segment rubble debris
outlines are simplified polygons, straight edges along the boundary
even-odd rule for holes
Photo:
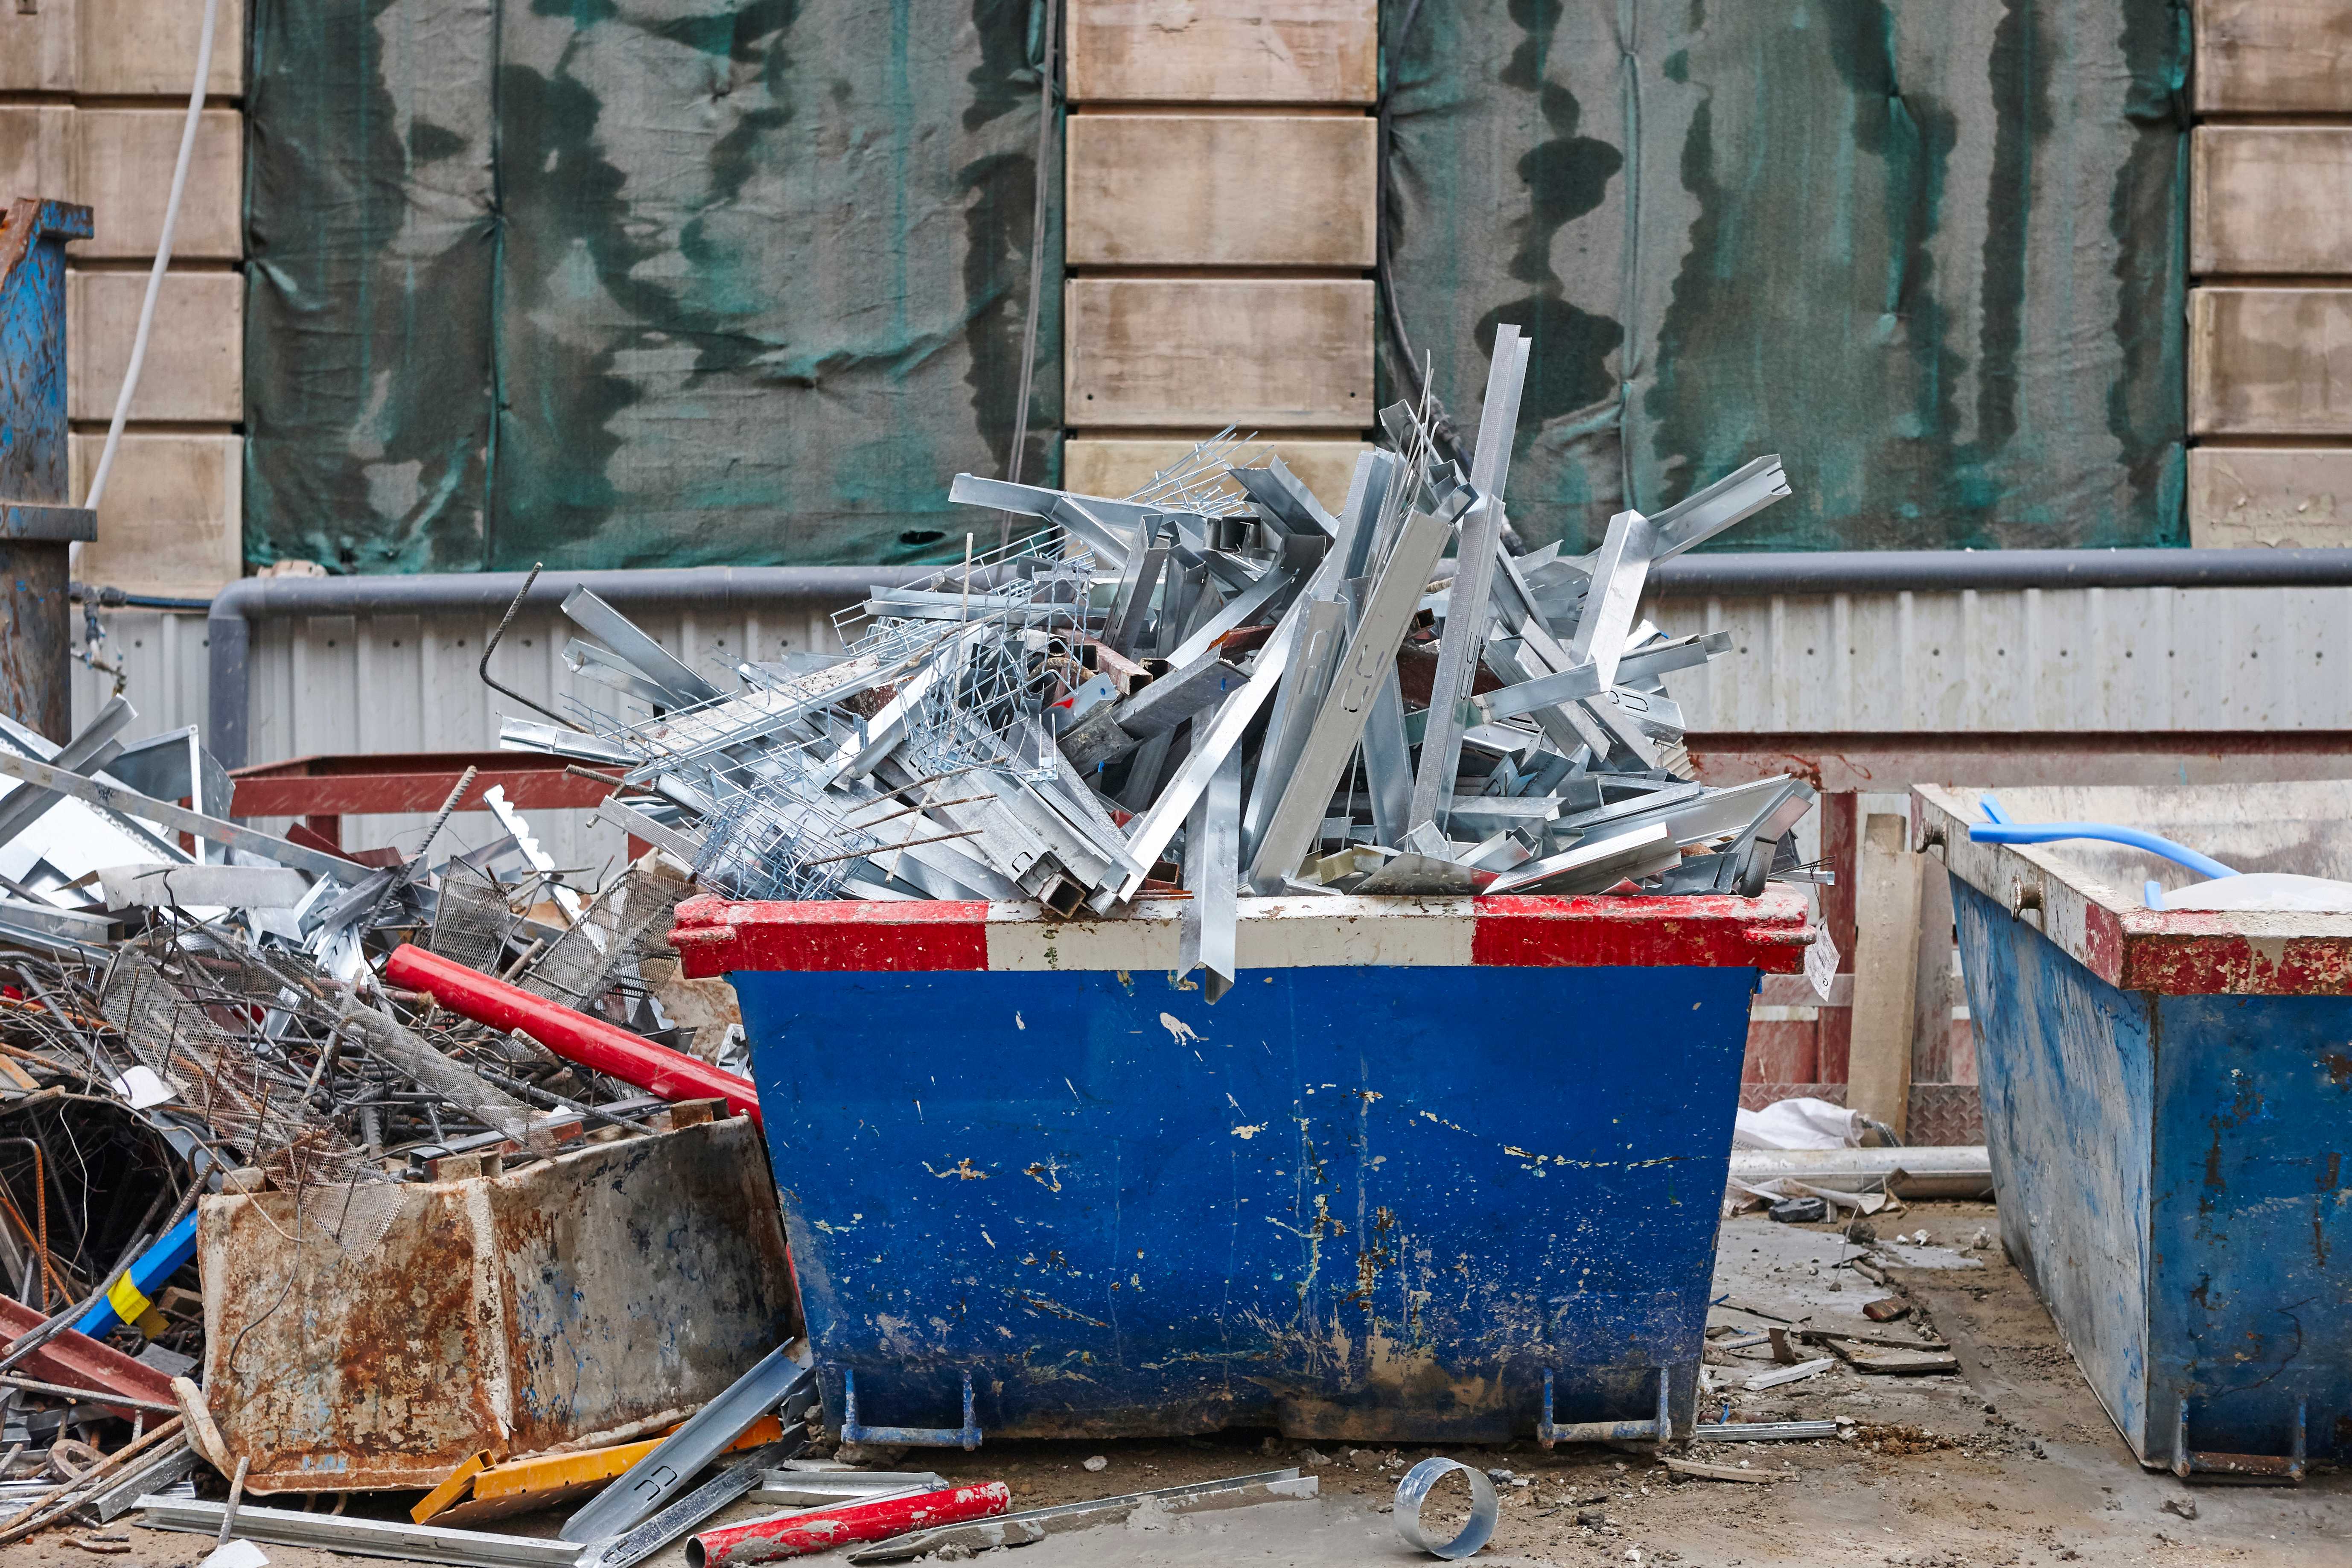
[[[1776,1222],[1787,1224],[1809,1224],[1823,1222],[1827,1217],[1829,1205],[1823,1196],[1809,1195],[1785,1197],[1770,1204],[1768,1212],[1769,1218]]]
[[[1039,520],[1027,537],[907,587],[879,587],[836,620],[844,652],[744,662],[708,677],[687,667],[585,588],[562,602],[583,636],[564,650],[570,667],[610,689],[613,707],[508,720],[501,744],[570,758],[616,786],[602,815],[689,862],[699,887],[740,900],[1034,900],[1055,915],[1107,914],[1139,897],[1186,894],[1183,966],[1206,969],[1212,995],[1232,982],[1235,895],[1421,897],[1475,892],[1759,894],[1768,879],[1822,880],[1797,862],[1792,831],[1815,793],[1791,776],[1716,789],[1694,781],[1664,678],[1730,650],[1727,636],[1670,638],[1637,616],[1649,567],[1706,541],[1790,492],[1777,458],[1762,458],[1654,517],[1620,512],[1593,553],[1504,553],[1510,418],[1527,367],[1528,339],[1500,328],[1472,473],[1436,458],[1428,408],[1398,404],[1381,416],[1390,444],[1360,458],[1346,501],[1330,513],[1278,461],[1244,467],[1228,433],[1200,445],[1143,490],[1121,500],[959,476],[951,500]]]
[[[1396,1533],[1408,1546],[1448,1561],[1478,1553],[1490,1539],[1499,1519],[1499,1501],[1490,1479],[1475,1468],[1448,1458],[1434,1457],[1417,1462],[1399,1481],[1392,1507]],[[1447,1475],[1461,1473],[1468,1482],[1471,1499],[1470,1513],[1461,1531],[1450,1540],[1433,1542],[1422,1529],[1420,1514],[1431,1489]]]
[[[151,1442],[165,1423],[187,1436],[136,1452],[129,1474],[86,1475],[7,1521],[20,1534],[80,1514],[107,1519],[181,1481],[199,1461],[229,1475],[246,1459],[258,1491],[278,1486],[242,1436],[240,1399],[188,1380],[210,1350],[198,1284],[199,1200],[218,1193],[279,1205],[284,1235],[318,1242],[328,1209],[377,1243],[417,1188],[481,1174],[509,1177],[588,1140],[629,1137],[710,1119],[691,1101],[720,1092],[750,1104],[748,1085],[687,1054],[694,1037],[664,1015],[654,991],[677,984],[667,937],[690,870],[654,853],[595,888],[572,886],[503,799],[488,801],[507,837],[477,851],[448,850],[439,830],[465,790],[451,791],[441,816],[403,851],[345,851],[303,830],[281,838],[194,808],[226,804],[226,776],[191,730],[168,738],[180,773],[135,764],[155,747],[118,742],[136,711],[118,695],[65,746],[0,719],[0,1104],[12,1118],[0,1152],[0,1413],[10,1451],[63,1468],[79,1443],[121,1458],[122,1427]],[[673,1100],[453,1009],[380,972],[406,942],[600,1034]],[[289,1286],[281,1274],[244,1321],[257,1323]],[[247,1357],[267,1360],[272,1330],[245,1341]]]
[[[1911,1310],[1911,1303],[1897,1298],[1884,1298],[1863,1304],[1864,1316],[1874,1321],[1882,1322],[1893,1321],[1908,1316]]]

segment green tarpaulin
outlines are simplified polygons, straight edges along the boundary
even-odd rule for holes
[[[959,468],[1002,473],[1013,437],[1034,210],[1040,7],[1017,0],[919,5],[913,0],[256,0],[250,111],[247,543],[251,560],[296,556],[355,572],[882,561],[957,553],[972,514],[944,499]],[[1058,421],[1058,229],[1048,234],[1034,402],[1041,432]],[[1043,478],[1055,443],[1039,437],[1024,467]]]
[[[1518,323],[1535,339],[1509,487],[1513,523],[1528,541],[1595,542],[1616,509],[1655,510],[1763,451],[1781,452],[1796,493],[1721,542],[1734,549],[2183,544],[2187,5],[2170,0],[1430,0],[1398,39],[1412,0],[1391,0],[1391,243],[1397,300],[1413,349],[1434,359],[1436,386],[1463,424],[1473,421],[1496,323]]]
[[[248,557],[307,556],[341,572],[881,561],[954,556],[971,516],[943,499],[959,468],[1001,474],[1011,449],[1029,266],[1043,1],[671,0],[253,0],[247,384]],[[1523,537],[1591,542],[1622,505],[1654,510],[1761,451],[1782,453],[1797,494],[1722,542],[1730,548],[2182,543],[2187,22],[2183,0],[1390,0],[1390,236],[1397,312],[1458,418],[1472,420],[1496,323],[1515,321],[1536,340],[1509,496]],[[1045,245],[1034,408],[1041,433],[1059,421],[1059,222]],[[1024,459],[1029,478],[1051,475],[1055,443],[1041,435]]]

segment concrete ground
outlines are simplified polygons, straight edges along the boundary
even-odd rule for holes
[[[1990,1205],[1920,1204],[1872,1222],[1882,1234],[1928,1232],[1929,1245],[1881,1247],[1901,1260],[1884,1289],[1838,1264],[1857,1252],[1833,1227],[1790,1227],[1749,1216],[1726,1222],[1718,1258],[1715,1321],[1729,1334],[1799,1315],[1899,1337],[1917,1322],[1950,1344],[1960,1366],[1952,1375],[1868,1376],[1841,1366],[1763,1394],[1718,1395],[1749,1416],[1851,1421],[1841,1441],[1689,1446],[1684,1456],[1770,1474],[1769,1486],[1675,1477],[1644,1449],[1504,1447],[1442,1450],[1478,1468],[1507,1469],[1500,1526],[1478,1563],[1714,1568],[1891,1564],[1917,1568],[2008,1568],[2011,1564],[2352,1566],[2352,1474],[2320,1474],[2298,1489],[2191,1486],[2139,1468],[2082,1378],[2048,1318],[1997,1245],[1968,1245],[1994,1227]],[[919,1453],[907,1460],[956,1479],[1004,1479],[1018,1510],[1303,1463],[1320,1475],[1320,1499],[1067,1533],[1020,1551],[1021,1568],[1241,1564],[1282,1568],[1433,1561],[1399,1542],[1388,1512],[1398,1476],[1433,1449],[1320,1449],[1253,1434],[1210,1439],[1099,1445],[992,1442],[976,1453]],[[0,1568],[103,1560],[134,1568],[193,1568],[211,1542],[118,1525],[101,1531],[58,1531],[0,1552]],[[1719,1389],[1774,1366],[1768,1346],[1709,1352],[1710,1378]],[[271,1545],[268,1559],[281,1568],[323,1568],[357,1560]],[[1871,1325],[1858,1309],[1882,1295],[1908,1300],[1907,1320]],[[559,1519],[512,1521],[515,1533],[552,1534]],[[87,1557],[69,1543],[96,1534],[111,1553]],[[648,1561],[666,1568],[685,1563],[682,1542]],[[1109,1462],[1097,1473],[1082,1468],[1097,1453]],[[761,1512],[746,1504],[722,1520]]]

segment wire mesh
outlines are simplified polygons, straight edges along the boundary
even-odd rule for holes
[[[496,963],[514,921],[504,891],[494,879],[461,860],[451,860],[440,871],[436,908],[428,944],[431,952],[474,969],[489,971]]]
[[[691,883],[675,878],[649,874],[635,866],[620,874],[576,923],[563,933],[521,979],[520,984],[535,994],[572,1007],[583,1007],[603,996],[625,975],[635,974],[645,959],[666,951],[677,904],[692,892]]]
[[[1226,470],[1261,454],[1240,451],[1257,437],[1236,437],[1232,425],[1196,444],[1167,468],[1156,471],[1150,482],[1125,499],[1167,511],[1180,511],[1212,517],[1236,515],[1248,508],[1247,498],[1226,475]]]
[[[856,856],[877,847],[873,836],[846,826],[832,810],[787,794],[740,791],[724,799],[709,822],[703,851],[695,867],[697,880],[737,899],[765,900],[813,900],[836,897]]]

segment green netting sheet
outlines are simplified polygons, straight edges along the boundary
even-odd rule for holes
[[[1014,434],[1034,205],[1042,6],[1028,0],[255,0],[249,103],[247,552],[257,563],[292,555],[357,572],[908,560],[957,554],[971,515],[944,499],[959,468],[1002,473]],[[1048,233],[1033,402],[1041,433],[1058,423],[1058,229]],[[1055,444],[1038,436],[1024,460],[1031,479],[1049,473]]]
[[[1411,0],[1387,5],[1392,146],[1389,238],[1404,329],[1459,419],[1473,420],[1496,323],[1517,323],[1535,338],[1510,485],[1512,521],[1531,541],[1595,542],[1614,510],[1656,510],[1759,453],[1781,452],[1796,494],[1721,541],[1732,549],[2183,544],[2187,5],[2174,0],[1427,0],[1401,38]]]

